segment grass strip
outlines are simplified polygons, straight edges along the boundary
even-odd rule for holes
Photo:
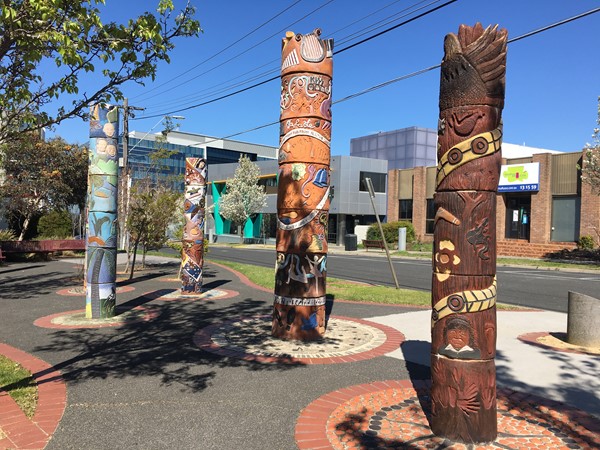
[[[329,277],[327,277],[327,296],[344,300],[362,302],[411,306],[431,306],[431,293],[427,291],[404,289],[397,289],[387,286],[372,285]],[[221,260],[212,260],[242,273],[254,283],[268,289],[274,289],[274,269],[264,267]],[[521,310],[521,307],[499,303],[496,304],[498,310]]]
[[[358,301],[387,304],[419,306],[429,306],[431,301],[429,292],[405,289],[396,289],[391,287],[370,285],[329,277],[327,279],[327,294],[339,299],[354,301]],[[254,283],[268,289],[274,289],[274,268],[269,268],[220,260],[214,260],[218,263],[238,271],[242,273],[246,276]]]
[[[33,417],[37,403],[37,387],[31,373],[17,363],[10,359],[0,355],[0,388],[7,391],[11,397],[25,414],[29,418]]]

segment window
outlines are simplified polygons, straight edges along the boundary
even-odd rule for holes
[[[436,212],[435,208],[434,199],[427,199],[426,210],[426,231],[425,229],[426,234],[433,234],[435,226],[435,216]]]
[[[399,220],[403,220],[412,221],[413,203],[413,199],[408,199],[410,200],[400,200],[399,203]]]
[[[370,178],[373,186],[374,192],[385,193],[386,191],[386,179],[387,173],[362,172],[361,170],[360,175],[359,186],[359,190],[363,192],[369,192],[364,178]]]
[[[577,196],[557,196],[552,198],[552,222],[551,241],[560,242],[576,242],[579,238],[580,217],[581,203],[581,198]]]

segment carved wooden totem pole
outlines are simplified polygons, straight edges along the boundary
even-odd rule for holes
[[[496,338],[496,194],[500,171],[502,126],[501,116],[504,100],[507,31],[491,27],[484,29],[479,23],[472,27],[461,25],[458,34],[448,34],[445,39],[445,54],[441,68],[437,185],[435,200],[436,209],[434,239],[432,290],[432,409],[431,428],[435,434],[457,442],[476,443],[494,441],[497,435],[495,354]]]
[[[186,158],[185,177],[185,189],[184,208],[185,224],[183,232],[181,277],[182,281],[181,293],[202,293],[202,281],[204,240],[205,210],[207,168],[205,159],[197,158]]]
[[[277,260],[272,329],[273,336],[285,339],[314,340],[323,337],[326,327],[325,307],[326,293],[327,231],[330,196],[329,177],[331,126],[332,55],[333,40],[320,40],[320,30],[316,28],[312,33],[304,35],[287,32],[282,45],[280,141],[277,207],[278,211],[276,244]]]
[[[88,212],[86,246],[86,317],[95,319],[113,317],[116,301],[116,264],[118,227],[117,221],[118,129],[118,110],[116,106],[102,105],[94,105],[91,109],[87,208]]]

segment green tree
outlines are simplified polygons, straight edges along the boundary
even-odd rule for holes
[[[66,238],[72,236],[73,228],[72,218],[69,212],[65,210],[58,211],[53,211],[40,217],[37,228],[38,232],[42,238]]]
[[[242,155],[239,160],[239,164],[235,171],[233,178],[226,180],[226,186],[225,193],[219,201],[219,213],[227,220],[231,220],[239,224],[243,227],[247,220],[252,218],[266,206],[266,194],[263,186],[259,186],[260,168],[246,156]],[[239,236],[243,243],[243,231]]]
[[[176,212],[182,203],[181,194],[170,190],[163,185],[154,185],[148,180],[140,180],[131,187],[130,209],[127,219],[127,228],[131,236],[129,253],[132,253],[130,279],[132,278],[136,260],[138,248],[142,245],[144,261],[147,249],[163,248],[167,240],[167,227],[177,220]]]
[[[21,135],[19,140],[15,140],[3,146],[3,156],[2,165],[5,172],[4,179],[0,188],[0,196],[6,200],[5,205],[8,218],[19,224],[19,240],[23,240],[34,217],[56,210],[65,209],[82,193],[86,192],[86,183],[83,174],[87,174],[87,159],[83,156],[85,149],[67,144],[62,138],[56,138],[46,142],[33,133]],[[76,177],[73,172],[80,172]]]
[[[148,78],[154,79],[157,65],[161,61],[169,62],[169,53],[174,47],[175,38],[182,36],[197,36],[200,30],[199,22],[193,18],[196,10],[189,3],[176,15],[173,0],[159,0],[155,13],[146,12],[124,24],[100,21],[105,0],[66,1],[62,0],[3,0],[0,4],[0,80],[0,109],[2,116],[0,123],[0,143],[24,132],[49,127],[71,117],[87,117],[87,106],[94,103],[117,101],[123,97],[121,86],[128,81],[141,83]],[[102,80],[93,90],[79,92],[80,79],[101,66]],[[62,105],[56,109],[46,107],[60,96]],[[55,66],[56,77],[49,77],[48,64]],[[117,3],[116,8],[124,8]]]

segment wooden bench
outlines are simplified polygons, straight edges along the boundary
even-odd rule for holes
[[[377,248],[383,250],[385,249],[384,242],[381,240],[362,240],[362,244],[364,248],[368,251],[369,248]]]
[[[51,240],[29,241],[0,241],[0,256],[4,259],[3,254],[12,253],[40,253],[47,256],[49,253],[63,251],[84,251],[86,242],[82,238],[81,240],[73,239],[65,239],[63,240]]]

